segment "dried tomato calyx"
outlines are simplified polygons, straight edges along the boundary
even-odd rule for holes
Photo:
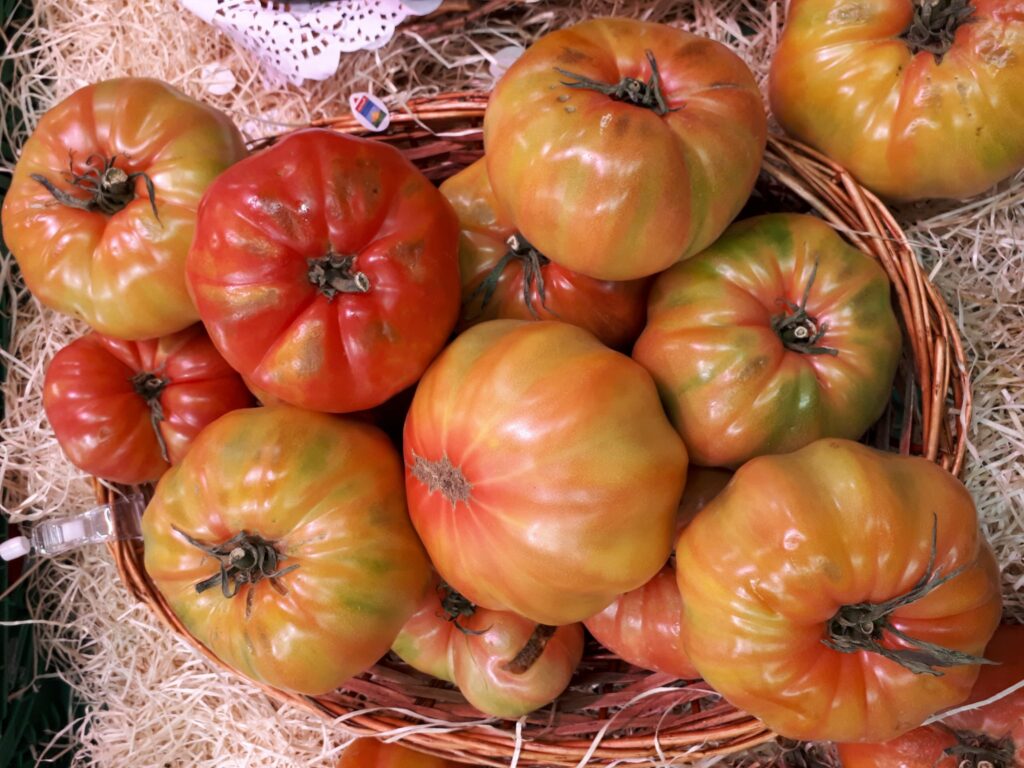
[[[444,456],[438,460],[430,460],[414,454],[414,462],[410,472],[415,478],[426,485],[430,494],[438,490],[451,504],[455,505],[459,502],[468,502],[471,496],[472,486],[468,481],[460,468],[455,466],[448,457]]]
[[[908,592],[881,603],[861,603],[842,606],[829,621],[822,643],[833,650],[844,653],[874,652],[917,674],[944,675],[938,668],[972,664],[995,664],[986,659],[908,636],[891,624],[890,617],[893,612],[922,598],[944,584],[960,575],[965,570],[962,566],[939,578],[934,578],[934,564],[937,553],[937,515],[933,529],[929,563],[922,577]],[[906,644],[907,648],[892,648],[883,644],[886,633]]]
[[[356,255],[343,255],[330,252],[323,256],[307,259],[308,270],[307,275],[309,282],[317,287],[330,303],[339,293],[367,293],[371,287],[369,279],[363,272],[354,271]]]
[[[569,79],[568,83],[562,80],[562,85],[572,88],[593,90],[609,96],[614,99],[652,110],[661,117],[674,109],[668,107],[662,91],[660,74],[652,51],[646,49],[645,53],[651,68],[652,74],[646,82],[632,77],[625,77],[616,84],[605,83],[555,67],[558,73]]]
[[[786,349],[804,354],[823,354],[838,356],[838,350],[827,346],[819,346],[818,342],[824,337],[828,329],[828,323],[819,323],[817,319],[807,314],[806,307],[812,286],[815,280],[820,260],[816,259],[799,304],[795,304],[783,298],[778,299],[777,303],[784,304],[787,309],[771,318],[771,328],[779,337]]]
[[[465,617],[472,617],[476,611],[476,606],[446,582],[442,581],[437,588],[441,596],[441,603],[444,613],[443,618],[452,623],[462,634],[475,635],[483,635],[487,629],[477,631],[466,628],[460,624],[460,618]]]
[[[911,22],[901,37],[908,45],[914,54],[924,51],[933,54],[937,62],[941,62],[942,58],[952,46],[957,28],[971,17],[976,9],[970,4],[970,0],[914,0],[914,14]]]
[[[64,174],[66,180],[75,190],[87,193],[84,198],[58,188],[42,174],[31,174],[31,178],[45,187],[56,200],[64,205],[86,211],[98,211],[110,216],[122,210],[135,198],[135,179],[143,178],[154,217],[159,221],[155,198],[155,189],[152,181],[146,173],[138,172],[130,174],[115,166],[116,155],[108,159],[96,154],[87,157],[84,174],[75,173],[73,159],[69,161],[69,171]]]
[[[1011,768],[1015,755],[1015,745],[1013,739],[1008,737],[1001,740],[997,740],[981,734],[970,732],[954,731],[959,743],[944,750],[943,754],[957,759],[957,768]]]
[[[150,421],[159,446],[163,460],[169,464],[170,460],[166,442],[160,429],[160,425],[165,416],[160,398],[165,388],[170,384],[170,380],[152,373],[144,371],[132,377],[131,382],[136,393],[143,398],[150,411]]]
[[[553,315],[558,315],[547,307],[544,277],[542,268],[550,263],[549,259],[532,246],[521,234],[517,233],[510,236],[506,242],[508,250],[488,273],[484,280],[471,293],[466,303],[471,305],[479,296],[481,313],[489,304],[497,288],[501,276],[511,262],[517,260],[522,263],[523,301],[528,310],[535,319],[541,319],[533,305],[532,290],[534,286],[540,299],[541,307]]]

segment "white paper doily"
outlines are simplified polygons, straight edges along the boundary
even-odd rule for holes
[[[380,48],[391,39],[397,26],[408,16],[428,14],[441,6],[441,0],[331,0],[327,2],[277,2],[273,0],[180,0],[182,5],[205,21],[220,29],[258,58],[271,79],[283,79],[296,84],[308,79],[324,80],[336,72],[342,53]]]

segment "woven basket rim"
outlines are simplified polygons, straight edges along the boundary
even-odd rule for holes
[[[904,338],[909,376],[904,396],[920,406],[905,408],[898,452],[928,457],[956,476],[962,472],[972,404],[969,373],[965,352],[951,311],[925,273],[904,233],[885,205],[834,162],[792,139],[770,134],[763,167],[764,175],[840,231],[845,238],[881,263],[893,285]],[[413,749],[480,766],[506,766],[515,751],[520,765],[577,766],[589,754],[589,765],[608,765],[617,760],[661,756],[682,763],[743,751],[777,738],[763,723],[723,702],[697,714],[668,716],[654,733],[617,732],[612,726],[619,713],[611,710],[593,724],[601,727],[595,740],[591,729],[578,737],[552,738],[551,723],[498,721],[467,723],[465,716],[451,718],[451,728],[411,729],[402,742]],[[482,92],[458,92],[413,99],[392,113],[390,131],[371,137],[393,143],[434,179],[444,177],[482,153],[482,120],[488,96]],[[389,678],[408,679],[409,670],[387,659],[346,685],[360,688],[347,698],[302,696],[255,683],[275,701],[294,704],[336,722],[338,726],[357,736],[379,735],[423,722],[410,714],[429,711],[436,720],[437,705],[420,705],[421,697],[405,695],[408,706],[396,706],[397,697],[386,693]],[[109,545],[121,578],[133,596],[148,605],[160,620],[218,666],[233,672],[184,628],[145,572],[141,543],[120,540]],[[350,114],[307,126],[368,136]],[[671,688],[691,707],[700,707],[708,689],[690,685]],[[96,480],[97,497],[113,504],[124,490]],[[250,145],[256,150],[281,137],[270,137]],[[426,675],[422,675],[424,685],[415,687],[420,694],[430,690]],[[367,699],[375,690],[383,695],[380,703]],[[647,682],[665,682],[654,673],[648,673]],[[549,718],[553,722],[563,715],[555,708]],[[356,709],[353,700],[363,700],[364,706]]]

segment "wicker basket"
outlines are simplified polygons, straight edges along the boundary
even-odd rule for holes
[[[468,705],[456,689],[415,671],[391,655],[328,697],[301,696],[262,686],[269,696],[319,713],[356,735],[373,735],[428,722],[431,729],[411,729],[402,742],[412,748],[480,766],[608,766],[622,760],[660,759],[678,764],[745,750],[776,738],[761,722],[726,703],[703,682],[685,683],[629,666],[591,641],[570,688],[552,705],[517,722],[486,719]],[[905,334],[905,352],[891,406],[866,439],[879,447],[928,457],[956,475],[961,470],[971,406],[968,374],[962,345],[948,307],[925,275],[903,233],[885,207],[834,163],[792,140],[772,136],[769,141],[762,175],[748,210],[813,210],[882,264],[892,281]],[[432,179],[440,182],[481,156],[485,93],[455,93],[413,101],[392,117],[389,132],[373,137],[394,144]],[[119,542],[110,546],[127,589],[147,604],[170,629],[181,634],[216,664],[224,666],[184,629],[144,571],[142,546],[137,542]],[[349,116],[316,124],[346,133],[364,133]],[[97,494],[111,501],[119,491],[97,484]],[[257,143],[255,149],[273,142],[272,138]]]

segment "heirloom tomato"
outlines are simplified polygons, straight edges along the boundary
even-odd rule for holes
[[[299,693],[324,695],[381,658],[416,608],[430,577],[429,564],[407,517],[399,455],[383,433],[368,424],[285,406],[239,410],[221,417],[201,433],[182,462],[164,474],[142,519],[146,569],[168,604],[189,632],[225,663],[258,682]]]
[[[483,713],[502,718],[516,718],[547,705],[565,690],[582,656],[584,635],[580,623],[557,627],[538,624],[509,611],[494,611],[476,607],[448,585],[438,579],[434,589],[426,594],[420,607],[398,635],[391,649],[414,668],[457,685],[468,702]]]
[[[626,348],[634,342],[644,324],[648,279],[617,282],[597,280],[574,272],[550,261],[525,240],[509,216],[500,209],[489,183],[485,162],[481,159],[443,183],[440,188],[454,208],[462,228],[459,251],[463,290],[462,325],[467,326],[496,318],[560,320],[586,329],[611,348]]]
[[[441,758],[408,749],[396,743],[384,743],[373,738],[365,737],[354,741],[344,749],[341,759],[335,768],[461,768],[457,764]]]
[[[918,728],[894,740],[878,744],[844,744],[837,747],[843,768],[1009,768],[1024,765],[1024,689],[1017,690],[985,706],[950,715],[935,723]],[[965,705],[973,705],[998,695],[1024,680],[1024,625],[1002,625],[996,631],[985,652],[985,657],[997,664],[983,666]]]
[[[687,462],[685,447],[666,419],[650,376],[629,358],[606,347],[585,330],[562,323],[494,320],[472,327],[457,338],[430,367],[417,388],[404,430],[407,493],[412,520],[441,576],[475,605],[494,610],[513,611],[542,624],[560,625],[580,621],[605,608],[617,595],[643,585],[663,566],[670,552],[676,511],[685,481]]]
[[[185,283],[185,261],[194,233],[197,207],[206,188],[221,171],[245,155],[241,134],[225,115],[156,80],[124,78],[101,82],[80,89],[46,113],[22,150],[3,208],[3,235],[30,290],[44,305],[80,318],[102,334],[125,339],[148,339],[182,330],[199,319]]]
[[[961,198],[976,194],[1024,167],[1024,1],[1012,0],[793,0],[789,5],[787,23],[771,64],[770,99],[775,116],[786,132],[824,152],[852,172],[861,183],[888,199]]]
[[[415,382],[445,343],[457,319],[460,302],[457,219],[443,195],[397,150],[380,142],[345,136],[326,130],[309,130],[295,133],[229,169],[211,187],[200,208],[195,241],[187,262],[188,280],[202,318],[219,350],[254,386],[291,404],[322,411],[350,412],[374,407]]]
[[[598,642],[629,663],[642,668],[670,674],[682,679],[693,679],[701,677],[689,660],[683,646],[680,628],[682,604],[675,574],[675,563],[670,560],[654,578],[641,587],[620,596],[601,612],[586,620],[585,626]],[[677,517],[677,533],[730,481],[730,472],[691,466]]]
[[[711,244],[744,206],[758,175],[766,140],[766,115],[755,80],[745,63],[722,44],[672,27],[622,18],[590,20],[540,38],[508,69],[490,98],[483,125],[487,170],[497,199],[526,239],[552,262],[600,280],[628,280],[652,275]]]
[[[739,469],[727,487],[684,529],[676,548],[677,577],[683,602],[682,633],[687,654],[704,679],[736,706],[750,712],[782,736],[805,740],[884,741],[918,726],[932,713],[964,701],[977,677],[982,654],[999,621],[1001,610],[999,569],[980,529],[971,497],[958,480],[927,459],[884,453],[848,440],[821,440],[790,454],[755,458]]]
[[[772,214],[737,222],[702,255],[669,269],[655,281],[649,301],[647,324],[634,349],[632,356],[652,373],[672,421],[684,439],[692,461],[698,465],[736,467],[756,455],[789,452],[822,437],[858,438],[881,415],[888,401],[902,345],[900,329],[891,305],[890,285],[884,271],[873,259],[844,242],[830,226],[815,217],[796,214]]]
[[[154,340],[132,342],[109,338],[94,332],[70,343],[58,352],[47,369],[43,391],[43,403],[48,419],[65,454],[75,466],[91,474],[117,483],[134,484],[157,480],[168,467],[181,461],[194,438],[204,427],[228,411],[253,405],[252,397],[238,374],[222,359],[199,323],[183,331]]]

